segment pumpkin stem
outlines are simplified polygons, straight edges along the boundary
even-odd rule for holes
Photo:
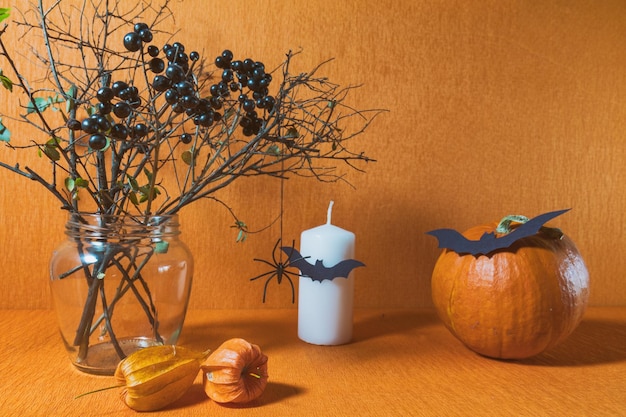
[[[512,223],[519,223],[523,224],[529,221],[528,217],[521,215],[507,215],[500,221],[496,228],[496,233],[501,234],[508,234],[513,231],[512,226],[511,228]],[[543,226],[539,230],[548,234],[549,237],[556,239],[560,239],[564,236],[562,232],[559,228],[555,228]]]
[[[525,216],[521,215],[507,215],[501,220],[496,228],[496,233],[501,234],[507,234],[512,231],[511,224],[514,223],[520,223],[522,224],[528,222],[529,218]]]

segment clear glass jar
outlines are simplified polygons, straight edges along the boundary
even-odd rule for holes
[[[92,214],[72,213],[66,225],[67,240],[54,250],[50,263],[51,291],[63,341],[73,364],[83,372],[112,376],[119,361],[132,352],[147,346],[176,343],[183,325],[189,301],[193,271],[193,258],[188,248],[179,238],[178,215],[165,216],[123,217]]]

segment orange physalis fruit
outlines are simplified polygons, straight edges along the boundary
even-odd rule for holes
[[[131,354],[118,364],[115,374],[118,385],[123,387],[121,397],[127,406],[137,411],[154,411],[165,407],[182,397],[190,388],[199,372],[201,363],[208,353],[195,352],[184,347],[169,345],[147,347]]]
[[[267,365],[268,358],[261,351],[258,345],[252,344],[241,338],[236,338],[225,341],[221,346],[211,353],[201,366],[203,377],[203,386],[206,393],[212,400],[221,403],[243,403],[251,401],[259,397],[265,389],[268,380]]]

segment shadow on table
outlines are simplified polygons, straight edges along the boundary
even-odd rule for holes
[[[265,316],[263,320],[251,319],[248,311],[240,316],[235,312],[231,316],[219,318],[207,324],[192,321],[186,322],[181,335],[181,343],[200,350],[217,347],[214,343],[224,341],[233,337],[239,337],[253,341],[266,349],[270,349],[275,346],[283,348],[288,345],[303,343],[298,339],[297,330],[297,311],[295,308],[287,321],[284,316]],[[404,333],[440,322],[432,310],[407,310],[363,311],[356,310],[354,318],[353,337],[352,343],[355,343],[392,334]]]
[[[186,322],[181,335],[181,343],[202,350],[209,348],[214,349],[221,343],[231,338],[243,338],[261,346],[264,350],[268,350],[275,346],[282,347],[291,344],[298,343],[297,332],[297,321],[296,312],[288,321],[281,317],[266,317],[262,320],[250,318],[250,312],[244,312],[240,314],[236,312],[228,312],[229,316],[220,317],[206,323],[192,321]]]
[[[607,321],[599,319],[584,320],[573,333],[562,343],[554,348],[535,357],[518,362],[528,365],[547,366],[585,366],[626,361],[626,322]]]
[[[354,342],[358,342],[388,335],[409,332],[416,329],[438,323],[439,321],[434,312],[427,310],[393,310],[382,312],[373,312],[356,318],[354,325]]]
[[[262,395],[259,398],[249,402],[240,404],[218,404],[225,408],[238,408],[243,409],[260,407],[286,400],[288,398],[302,394],[305,390],[304,388],[270,381]],[[184,396],[163,410],[169,410],[189,408],[204,402],[212,402],[205,393],[201,383],[195,383]]]
[[[299,395],[305,392],[305,388],[270,381],[267,386],[261,397],[248,403],[238,404],[223,404],[224,407],[231,408],[250,408],[261,407],[267,405],[284,401],[289,398]]]

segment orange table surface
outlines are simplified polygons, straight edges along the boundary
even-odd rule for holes
[[[545,354],[523,361],[499,361],[482,357],[468,350],[445,329],[432,311],[412,310],[355,310],[353,342],[342,346],[316,346],[300,341],[297,336],[297,313],[295,309],[237,310],[190,310],[179,344],[198,349],[214,348],[230,337],[241,337],[260,345],[269,358],[270,382],[260,399],[244,406],[221,406],[205,397],[199,380],[184,397],[166,409],[150,414],[160,416],[483,416],[626,416],[626,308],[590,308],[580,326],[567,341]],[[0,364],[0,416],[136,416],[121,401],[118,388],[75,399],[77,395],[113,384],[113,378],[84,375],[70,365],[56,328],[54,312],[49,310],[0,310],[0,338],[2,349]]]

